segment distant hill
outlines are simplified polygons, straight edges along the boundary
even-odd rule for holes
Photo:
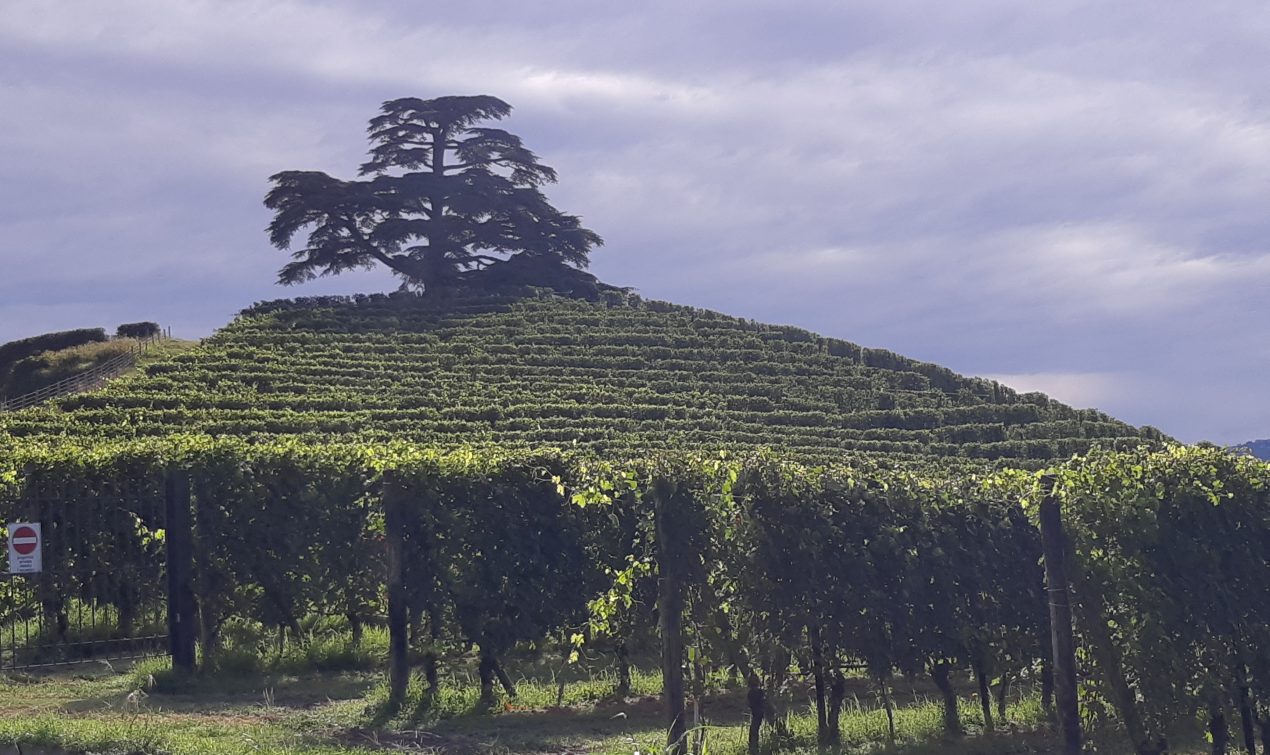
[[[1162,439],[1159,431],[1132,427],[1097,411],[1074,409],[1038,393],[1020,394],[994,381],[960,376],[945,368],[790,327],[770,325],[610,291],[597,302],[558,297],[471,296],[441,299],[402,294],[298,299],[258,304],[196,348],[94,392],[60,400],[53,406],[0,417],[0,430],[22,437],[65,435],[95,437],[155,436],[184,432],[248,436],[297,435],[312,439],[410,440],[439,445],[579,446],[618,456],[668,448],[778,448],[796,458],[825,460],[851,454],[1045,460],[1064,458],[1098,443],[1121,446]]]
[[[1270,460],[1270,439],[1252,440],[1234,447],[1235,448],[1247,448],[1255,457],[1265,460]]]

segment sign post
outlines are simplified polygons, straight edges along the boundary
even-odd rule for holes
[[[40,523],[18,523],[7,524],[8,536],[9,574],[30,574],[42,572],[42,535]]]

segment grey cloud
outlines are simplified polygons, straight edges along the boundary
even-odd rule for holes
[[[1268,362],[1266,313],[1270,104],[1261,93],[1270,11],[1248,3],[1018,3],[1001,0],[867,2],[594,3],[571,0],[521,4],[483,0],[444,10],[400,3],[126,0],[112,4],[18,0],[0,11],[0,245],[8,270],[0,282],[0,339],[104,318],[157,317],[195,333],[208,331],[257,298],[392,286],[384,274],[322,281],[297,290],[269,286],[284,257],[263,239],[265,176],[278,169],[311,168],[348,176],[363,155],[362,127],[380,99],[480,91],[504,96],[517,108],[510,125],[562,175],[550,196],[609,240],[594,257],[595,273],[648,295],[806,327],[980,374],[1017,375],[1062,394],[1078,375],[1097,375],[1099,408],[1184,438],[1233,442],[1270,433],[1270,399],[1257,386]]]

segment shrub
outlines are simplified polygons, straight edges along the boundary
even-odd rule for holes
[[[118,338],[133,338],[140,339],[157,337],[160,333],[160,328],[158,324],[153,322],[145,321],[146,322],[126,323],[118,326],[115,336]]]
[[[94,342],[103,342],[108,340],[103,328],[87,328],[81,329],[48,333],[14,341],[0,345],[0,375],[7,373],[16,362],[22,359],[48,351],[55,351]]]
[[[14,363],[6,380],[0,379],[0,393],[18,395],[34,391],[98,366],[129,352],[135,347],[132,341],[107,341],[86,344],[24,358]]]

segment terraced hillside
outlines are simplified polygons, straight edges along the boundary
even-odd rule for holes
[[[361,439],[401,438],[436,444],[580,445],[612,455],[683,446],[722,448],[778,447],[804,459],[826,459],[853,452],[1041,460],[1066,456],[1096,443],[1127,445],[1161,437],[1157,431],[1131,427],[1096,411],[1071,409],[1040,394],[1019,394],[999,384],[794,328],[766,325],[707,311],[617,295],[600,302],[561,298],[470,298],[442,301],[407,295],[376,295],[347,298],[313,298],[257,304],[200,346],[97,392],[0,418],[0,429],[18,437],[77,435],[101,437],[150,436],[181,432],[244,435],[356,436]]]

